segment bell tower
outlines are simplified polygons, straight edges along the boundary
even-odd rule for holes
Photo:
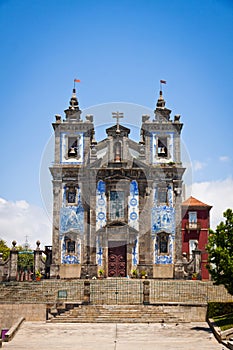
[[[156,278],[171,278],[176,277],[176,266],[182,257],[181,213],[181,207],[182,177],[185,170],[182,166],[180,150],[180,136],[183,125],[180,121],[180,115],[175,115],[172,121],[170,115],[172,111],[165,107],[166,103],[163,97],[162,91],[160,91],[155,110],[154,111],[154,118],[151,122],[149,116],[144,115],[142,118],[141,137],[141,144],[144,149],[144,155],[147,164],[150,164],[150,173],[149,177],[150,187],[151,213],[151,232],[154,268],[153,275]]]
[[[82,260],[85,255],[86,245],[86,233],[88,222],[88,215],[86,205],[83,199],[83,188],[80,179],[83,170],[89,161],[89,151],[93,141],[94,133],[93,116],[86,116],[86,120],[82,120],[81,116],[81,112],[76,94],[76,90],[74,87],[70,101],[69,106],[65,111],[65,118],[63,121],[60,115],[56,115],[56,121],[52,124],[55,135],[55,149],[54,162],[50,170],[52,175],[53,193],[53,235],[52,242],[53,246],[52,253],[52,263],[50,272],[50,276],[54,278],[58,276],[66,278],[80,277]]]

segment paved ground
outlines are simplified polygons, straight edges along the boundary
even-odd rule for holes
[[[76,324],[52,324],[41,322],[24,322],[14,339],[8,343],[3,343],[3,349],[26,350],[57,350],[61,349],[86,350],[161,350],[218,350],[226,349],[222,345],[217,342],[206,323],[191,323],[175,325],[176,324],[168,324],[163,327],[159,324]]]

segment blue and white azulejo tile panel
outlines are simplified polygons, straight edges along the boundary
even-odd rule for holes
[[[139,230],[139,198],[138,185],[136,180],[133,180],[130,185],[130,194],[128,200],[128,225],[137,230]]]
[[[101,180],[100,180],[97,185],[96,194],[96,230],[98,230],[106,225],[106,211],[107,205],[106,201],[105,188],[105,182]]]
[[[67,246],[66,237],[64,236],[61,243],[61,260],[62,264],[80,264],[81,250],[81,242],[78,238],[75,243],[75,246],[74,253],[71,253],[73,254],[67,252]]]
[[[97,235],[96,240],[96,262],[98,266],[102,266],[103,260],[103,248],[101,246],[99,237]]]
[[[153,206],[151,216],[152,214],[152,234],[154,234],[163,231],[173,233],[175,233],[175,212],[174,208],[166,206],[162,206],[160,207],[154,207]]]
[[[134,245],[132,249],[132,266],[134,266],[138,265],[139,261],[138,263],[138,238],[137,238],[134,243]]]

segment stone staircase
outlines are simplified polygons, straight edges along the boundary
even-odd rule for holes
[[[58,323],[164,323],[175,323],[184,322],[183,319],[182,314],[178,315],[176,310],[176,315],[174,315],[170,312],[166,311],[166,308],[162,305],[81,305],[74,308],[52,318],[47,322]]]

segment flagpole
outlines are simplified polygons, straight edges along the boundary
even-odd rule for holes
[[[80,82],[80,80],[78,79],[74,79],[74,90],[76,85],[75,84],[76,82]]]
[[[160,80],[160,90],[162,93],[162,84],[166,84],[166,80]]]

